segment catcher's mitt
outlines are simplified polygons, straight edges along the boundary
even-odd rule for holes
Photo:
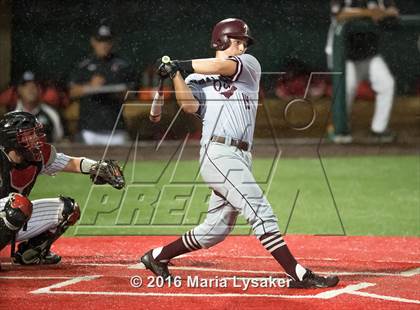
[[[89,171],[90,177],[94,184],[109,184],[117,189],[122,189],[125,185],[125,181],[123,173],[121,168],[115,160],[100,160],[92,165]]]

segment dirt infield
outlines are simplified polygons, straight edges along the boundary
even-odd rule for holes
[[[176,237],[105,237],[63,238],[58,241],[53,249],[63,256],[63,262],[57,266],[26,267],[9,265],[7,256],[8,249],[2,250],[1,257],[3,269],[0,275],[0,309],[21,308],[28,307],[46,309],[72,308],[103,309],[109,308],[130,309],[136,308],[149,309],[199,308],[203,309],[279,309],[285,307],[292,309],[300,308],[323,309],[327,308],[348,309],[362,308],[367,309],[417,309],[420,305],[420,295],[418,288],[420,277],[420,238],[316,236],[295,235],[286,237],[291,249],[303,264],[318,272],[339,274],[341,281],[336,288],[315,290],[299,290],[280,287],[285,280],[284,275],[275,262],[253,237],[229,237],[226,241],[210,250],[197,252],[174,260],[170,268],[174,276],[179,277],[180,281],[169,288],[167,284],[162,287],[137,260],[142,253]],[[244,286],[247,281],[256,285]],[[139,288],[139,279],[143,282]]]

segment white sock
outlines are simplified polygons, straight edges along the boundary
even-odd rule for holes
[[[306,274],[307,270],[299,264],[297,264],[295,268],[295,271],[299,281],[302,281],[303,280],[303,276]]]
[[[154,249],[153,248],[152,255],[155,260],[156,258],[161,252],[163,248],[164,247],[159,247]]]

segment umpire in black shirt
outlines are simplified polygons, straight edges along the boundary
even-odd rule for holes
[[[131,89],[135,86],[135,78],[130,66],[126,61],[118,57],[112,52],[113,42],[113,35],[108,25],[101,25],[96,30],[90,41],[94,54],[81,62],[71,76],[69,84],[70,90],[70,96],[73,98],[80,98],[80,105],[79,128],[83,142],[87,144],[99,144],[120,145],[125,143],[128,139],[128,135],[125,129],[123,117],[121,109],[125,92]]]

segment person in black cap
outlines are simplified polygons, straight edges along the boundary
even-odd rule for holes
[[[60,117],[57,111],[53,108],[45,103],[42,102],[40,98],[40,89],[36,79],[34,73],[30,71],[25,71],[22,75],[18,82],[17,90],[18,96],[18,100],[15,109],[17,111],[21,111],[28,112],[36,116],[36,117],[43,125],[46,136],[48,142],[57,142],[63,138],[64,132]]]
[[[83,142],[87,144],[99,144],[120,145],[125,143],[128,139],[128,135],[125,128],[121,110],[125,92],[130,89],[134,89],[135,83],[134,75],[130,66],[126,61],[118,57],[112,52],[113,44],[113,34],[109,26],[103,24],[98,27],[90,40],[93,51],[93,55],[80,62],[78,66],[71,76],[69,83],[71,98],[80,98],[80,105],[79,128]]]

